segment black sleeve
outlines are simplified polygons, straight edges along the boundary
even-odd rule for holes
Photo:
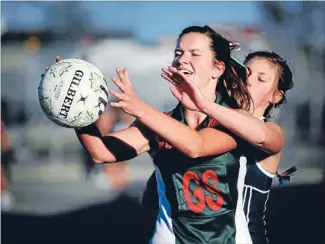
[[[108,150],[113,154],[116,159],[116,162],[120,162],[128,160],[133,158],[137,156],[137,150],[122,140],[116,137],[112,136],[102,136],[98,128],[95,123],[91,124],[91,125],[78,129],[75,130],[77,134],[79,140],[84,147],[86,149],[81,140],[80,139],[80,135],[82,134],[86,134],[100,138],[103,143]]]
[[[158,137],[155,132],[154,132],[149,128],[141,122],[139,120],[135,120],[130,126],[130,127],[134,126],[134,127],[138,128],[145,138],[149,141],[150,151],[151,152],[157,149],[158,147]]]

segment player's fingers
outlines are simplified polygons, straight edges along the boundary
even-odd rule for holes
[[[184,73],[176,69],[175,67],[169,66],[168,69],[175,77],[177,79],[182,82],[183,81],[189,82],[188,81],[188,80],[186,76],[185,77]]]
[[[169,66],[167,70],[168,71],[164,73],[168,74],[174,81],[177,81],[178,83],[182,83],[184,79],[185,78],[187,77],[183,75],[181,75],[183,76],[179,75],[183,73],[179,71],[173,67]]]
[[[122,83],[123,82],[124,82],[125,77],[124,76],[123,72],[119,67],[118,69],[117,67],[116,72],[119,77]]]
[[[161,73],[161,77],[163,78],[174,85],[175,86],[179,85],[180,84],[179,81],[175,80],[174,80],[164,73]]]
[[[182,72],[174,67],[170,66],[168,67],[168,71],[172,72],[171,73],[179,78],[184,79],[184,80],[187,79],[186,75]]]
[[[179,85],[180,85],[184,82],[182,78],[181,78],[176,74],[177,75],[174,74],[172,79]]]
[[[60,56],[56,56],[56,62],[60,62],[62,59]]]
[[[118,79],[117,79],[114,77],[112,77],[112,80],[115,85],[123,92],[125,91],[123,83]]]
[[[169,81],[171,80],[178,85],[181,85],[183,81],[181,81],[183,80],[179,78],[179,76],[173,74],[171,75],[166,73],[162,73],[164,74],[163,78],[168,80]]]
[[[49,66],[45,66],[45,71],[48,71],[49,70]]]
[[[179,71],[177,73],[178,79],[182,81],[183,82],[188,83],[186,84],[192,85],[192,81],[189,79],[188,78],[185,74]]]
[[[109,104],[113,107],[119,108],[123,107],[123,106],[122,102],[112,102]]]
[[[162,71],[166,74],[171,77],[173,76],[173,73],[166,68],[162,68]]]
[[[172,66],[168,66],[168,70],[174,73],[176,73],[178,71],[177,68],[176,68]]]
[[[180,71],[177,71],[177,76],[182,80],[188,83],[189,81],[185,74]]]
[[[115,91],[114,90],[110,90],[111,95],[112,95],[120,100],[124,100],[125,99],[125,95]]]
[[[124,68],[123,71],[125,79],[125,83],[129,85],[129,86],[133,86],[132,85],[129,78],[129,74],[126,68]]]

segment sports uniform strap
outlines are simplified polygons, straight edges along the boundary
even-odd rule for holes
[[[294,172],[298,171],[297,170],[296,166],[294,166],[280,173],[278,172],[276,172],[276,176],[278,177],[279,182],[279,186],[282,187],[290,182],[290,177],[292,177]],[[265,121],[266,118],[263,116],[261,117],[260,118],[261,121]]]
[[[294,167],[291,167],[284,171],[280,173],[277,172],[276,175],[278,178],[279,182],[279,186],[282,187],[288,183],[289,183],[290,179],[290,177],[292,177],[294,172],[298,171],[297,170],[296,166],[292,166]]]

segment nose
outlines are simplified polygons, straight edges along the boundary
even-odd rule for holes
[[[184,65],[184,64],[188,64],[189,62],[187,55],[185,53],[181,55],[176,61],[177,66]]]

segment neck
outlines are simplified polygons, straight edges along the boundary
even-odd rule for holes
[[[195,129],[196,129],[201,122],[207,117],[207,115],[199,111],[195,111],[191,110],[185,108],[184,113],[185,118],[187,123],[190,128]]]
[[[264,116],[265,111],[268,106],[268,105],[264,106],[258,106],[253,109],[255,110],[250,109],[252,110],[250,111],[254,113],[252,115],[257,118],[259,119]],[[253,107],[252,105],[251,107]]]
[[[210,82],[206,84],[206,85],[201,88],[200,87],[200,92],[201,92],[205,99],[206,100],[213,102],[216,100],[216,85],[217,85],[215,81],[210,81]]]

